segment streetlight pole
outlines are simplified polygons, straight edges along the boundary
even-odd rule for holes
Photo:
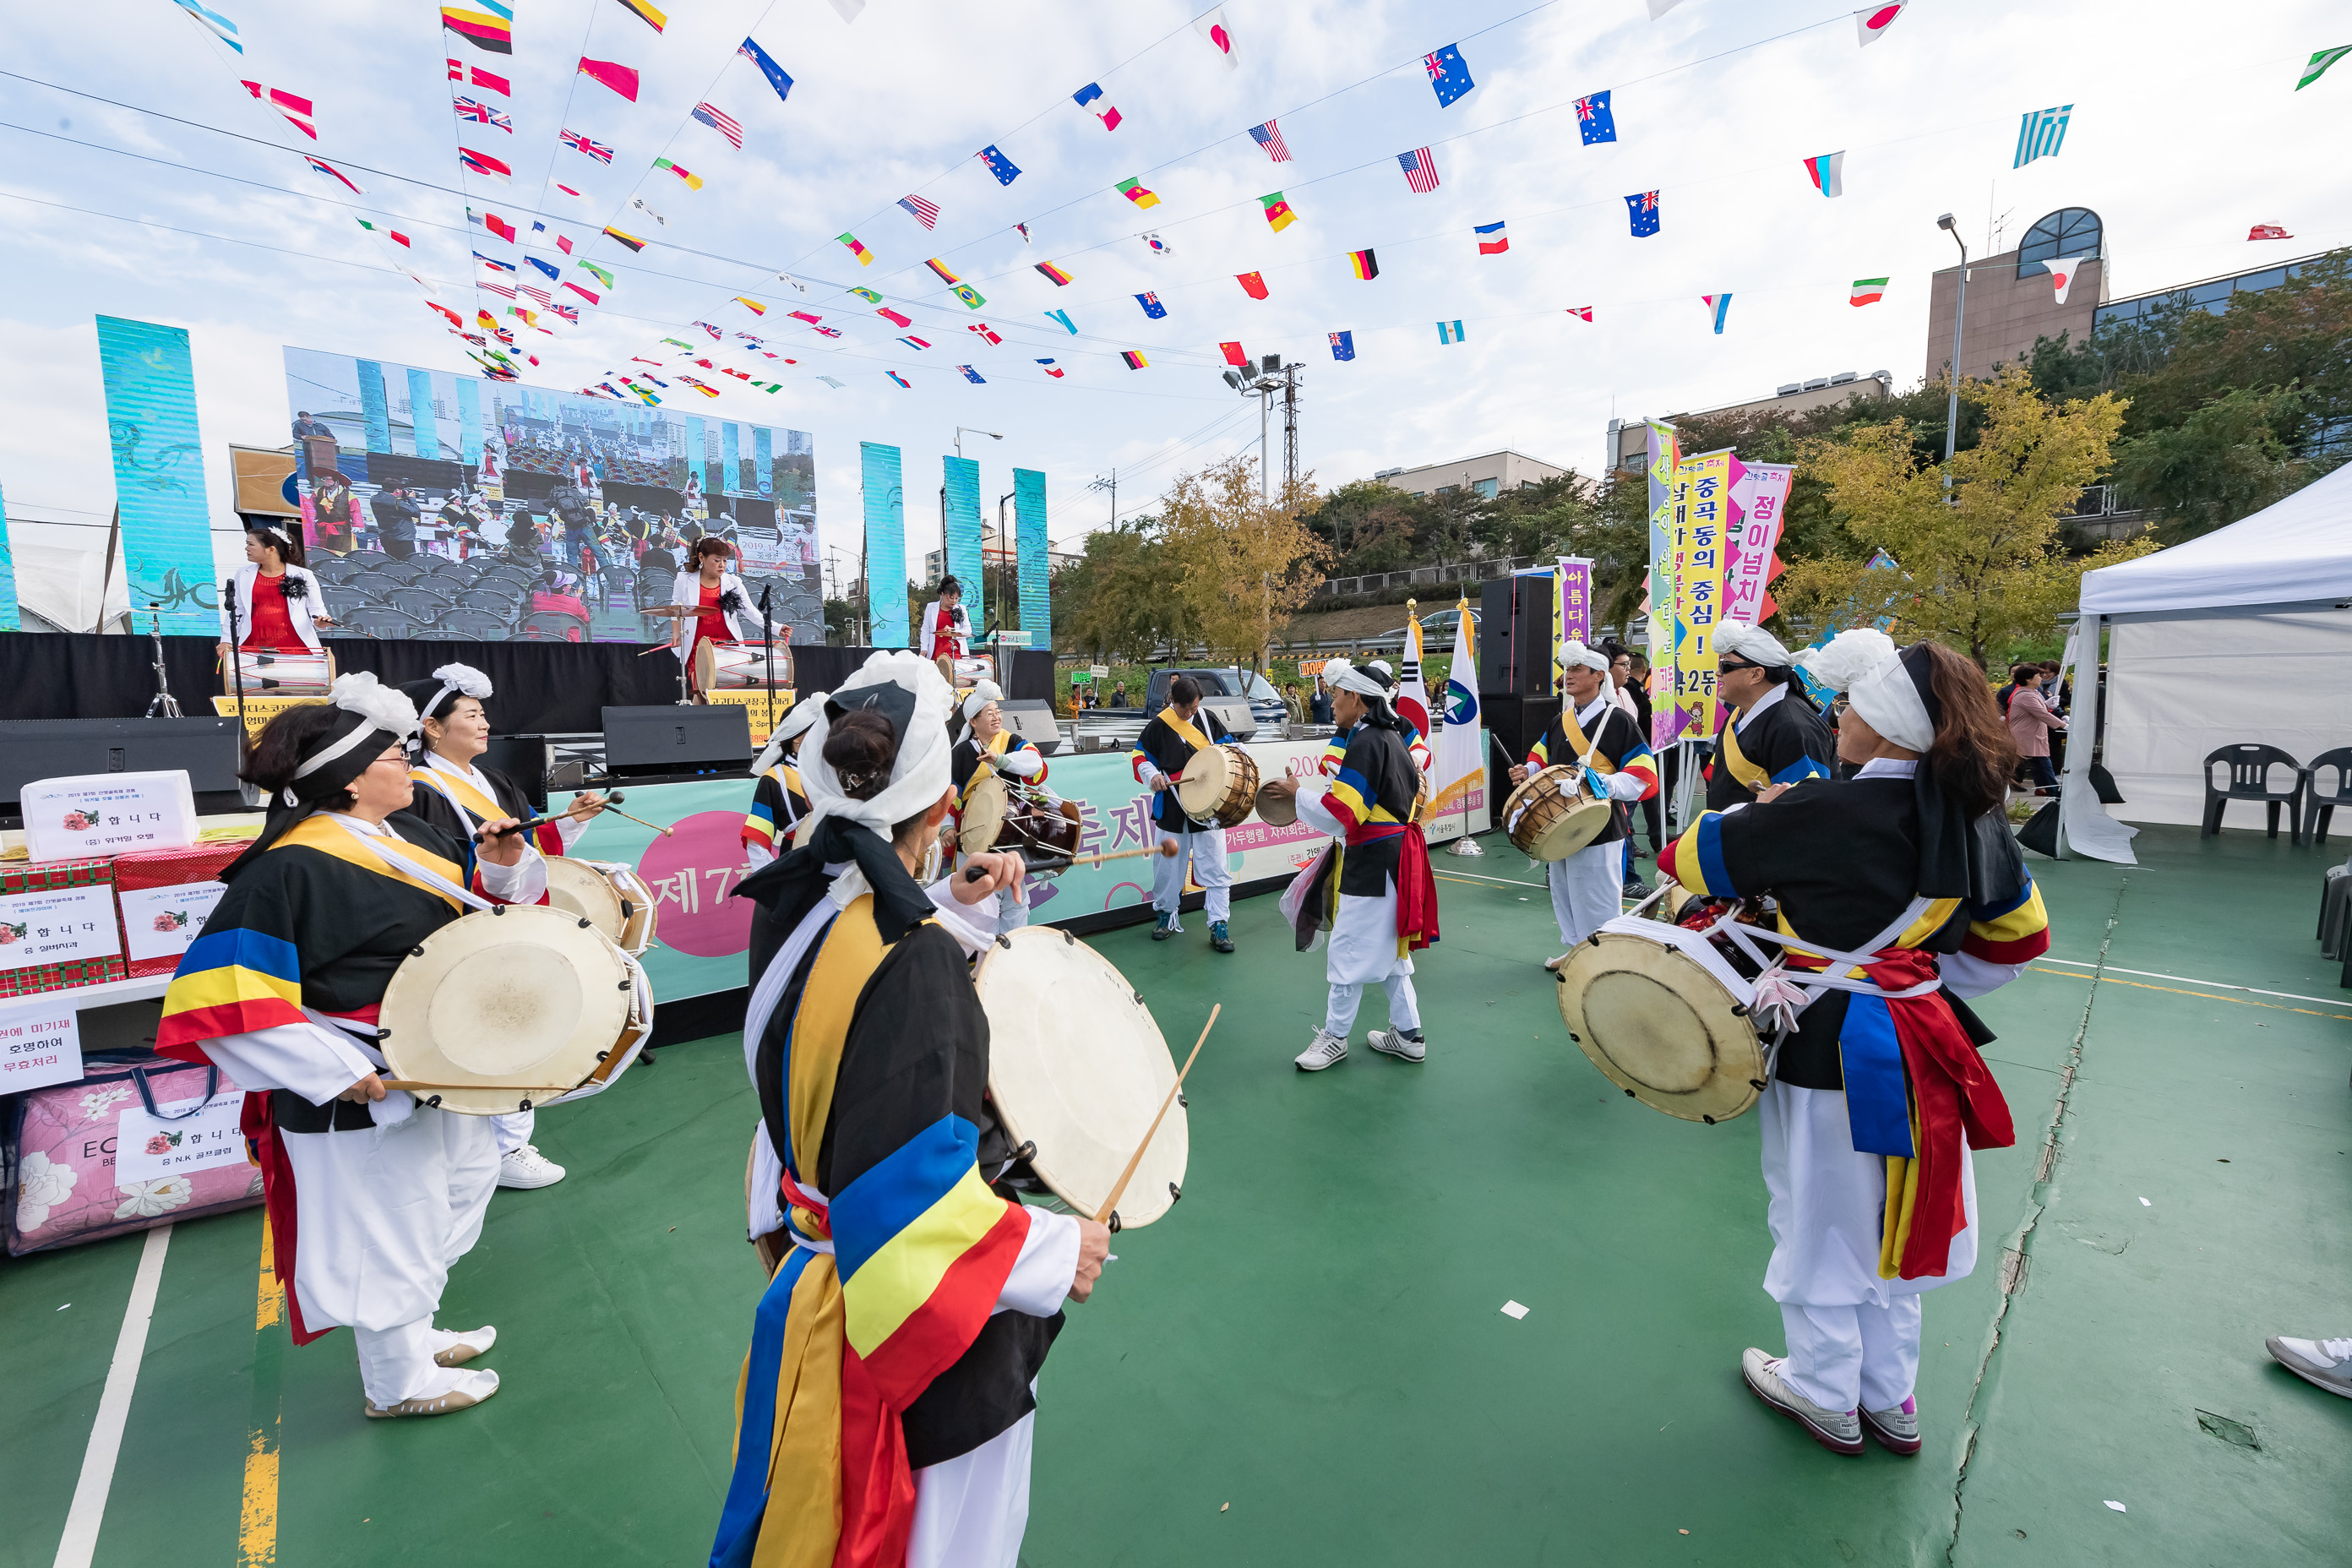
[[[1953,215],[1948,213],[1938,217],[1937,226],[1951,235],[1960,250],[1952,355],[1948,370],[1950,386],[1948,412],[1945,487],[1948,492],[1951,486],[1950,466],[1956,448],[1962,334],[1968,272],[1968,255],[1964,239],[1958,235]]]

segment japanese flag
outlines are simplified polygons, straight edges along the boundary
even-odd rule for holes
[[[1237,68],[1233,42],[1220,5],[1194,19],[1193,25],[1197,31],[1220,52],[1227,70]]]
[[[1853,13],[1860,47],[1866,47],[1881,37],[1906,8],[1909,0],[1889,0],[1889,3],[1874,5]]]
[[[2089,257],[2051,260],[2045,263],[2053,282],[2056,303],[2064,303],[2076,272]]]

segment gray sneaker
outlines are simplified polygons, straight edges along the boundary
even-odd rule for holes
[[[2282,1365],[2308,1383],[2338,1395],[2352,1397],[2352,1338],[2339,1338],[2316,1341],[2273,1336],[2265,1342],[2269,1353]]]
[[[1906,1399],[1901,1405],[1874,1412],[1866,1408],[1860,1411],[1859,1419],[1866,1433],[1890,1452],[1904,1456],[1916,1455],[1921,1448],[1916,1395]]]
[[[1792,1418],[1823,1447],[1842,1455],[1858,1456],[1865,1447],[1858,1411],[1837,1412],[1818,1405],[1796,1393],[1779,1373],[1785,1360],[1751,1346],[1743,1352],[1742,1372],[1745,1383],[1759,1400]]]
[[[1420,1063],[1425,1060],[1425,1040],[1412,1038],[1394,1029],[1375,1030],[1370,1032],[1368,1043],[1370,1048],[1406,1062]]]
[[[1304,1071],[1320,1071],[1342,1060],[1349,1052],[1345,1039],[1318,1028],[1308,1047],[1295,1058],[1296,1067]]]

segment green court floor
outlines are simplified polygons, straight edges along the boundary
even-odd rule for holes
[[[1407,1068],[1360,1047],[1321,1075],[1291,1069],[1322,1008],[1322,959],[1289,953],[1271,899],[1236,907],[1237,956],[1212,953],[1198,916],[1184,941],[1154,946],[1139,928],[1097,940],[1187,1046],[1214,1001],[1225,1011],[1192,1076],[1186,1199],[1160,1225],[1124,1236],[1093,1304],[1076,1309],[1044,1374],[1028,1563],[2242,1564],[2344,1561],[2351,1510],[2352,1409],[2268,1363],[2264,1335],[2352,1333],[2352,1002],[2311,938],[2322,856],[2253,834],[2151,829],[2137,868],[2033,860],[2056,928],[2052,958],[1979,1007],[2001,1037],[1988,1052],[2015,1112],[2020,1145],[1977,1157],[1986,1247],[1976,1275],[1927,1297],[1921,1457],[1833,1458],[1752,1401],[1737,1376],[1743,1346],[1779,1347],[1778,1312],[1758,1287],[1768,1251],[1753,1117],[1714,1128],[1674,1122],[1612,1090],[1567,1041],[1540,960],[1557,948],[1543,890],[1521,857],[1438,858],[1445,939],[1420,964],[1431,1059]],[[258,1214],[197,1221],[173,1231],[93,1562],[111,1564],[685,1564],[704,1560],[730,1461],[731,1395],[761,1278],[741,1236],[741,1168],[755,1110],[731,1036],[669,1049],[613,1094],[541,1119],[541,1145],[572,1172],[557,1188],[498,1195],[480,1247],[456,1269],[442,1321],[498,1323],[502,1392],[482,1409],[437,1421],[365,1422],[347,1334],[296,1351],[256,1321]],[[136,1237],[0,1265],[0,1565],[54,1563],[142,1250]]]

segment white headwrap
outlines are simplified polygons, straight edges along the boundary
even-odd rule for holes
[[[992,680],[982,679],[971,689],[962,703],[961,711],[967,724],[975,719],[979,711],[990,702],[1001,701],[1003,695],[1002,689]]]
[[[784,747],[792,739],[808,730],[821,714],[829,694],[819,690],[800,697],[782,721],[778,723],[769,742],[753,763],[752,773],[755,778],[764,773],[782,758]]]
[[[1600,650],[1592,648],[1577,639],[1568,639],[1559,645],[1560,658],[1564,667],[1583,667],[1594,669],[1603,676],[1605,685],[1609,675],[1611,662],[1607,655]]]
[[[471,697],[478,700],[486,700],[493,694],[493,683],[487,674],[474,668],[453,662],[433,670],[433,679],[441,683],[439,690],[419,708],[420,718],[436,716],[446,698],[452,693]]]
[[[330,704],[363,721],[304,759],[292,775],[296,781],[306,778],[342,758],[373,734],[385,731],[403,742],[417,732],[419,724],[413,700],[397,688],[382,685],[373,672],[361,671],[338,676],[331,689]],[[282,793],[285,804],[292,807],[299,800],[291,782]]]
[[[887,842],[895,824],[918,815],[940,800],[950,787],[951,746],[946,728],[955,698],[935,664],[908,650],[876,653],[824,702],[803,746],[810,761],[801,770],[803,791],[811,804],[807,831],[812,835],[829,817],[857,823]],[[822,758],[835,708],[854,711],[891,685],[912,697],[913,710],[899,736],[899,748],[888,784],[872,800],[856,800],[844,792],[835,769]],[[833,882],[830,896],[843,909],[870,889],[862,872],[854,864]]]
[[[1322,673],[1326,683],[1334,689],[1347,689],[1384,703],[1392,700],[1395,689],[1393,679],[1383,661],[1374,661],[1359,669],[1348,660],[1335,658],[1327,663]]]
[[[1889,636],[1873,628],[1855,628],[1840,633],[1821,647],[1804,650],[1795,661],[1822,685],[1844,692],[1851,709],[1884,739],[1904,749],[1924,752],[1933,745],[1936,726],[1911,671]]]
[[[1715,641],[1718,656],[1728,654],[1762,667],[1778,669],[1789,667],[1792,661],[1790,655],[1780,640],[1757,626],[1735,621],[1726,621],[1717,627]]]

